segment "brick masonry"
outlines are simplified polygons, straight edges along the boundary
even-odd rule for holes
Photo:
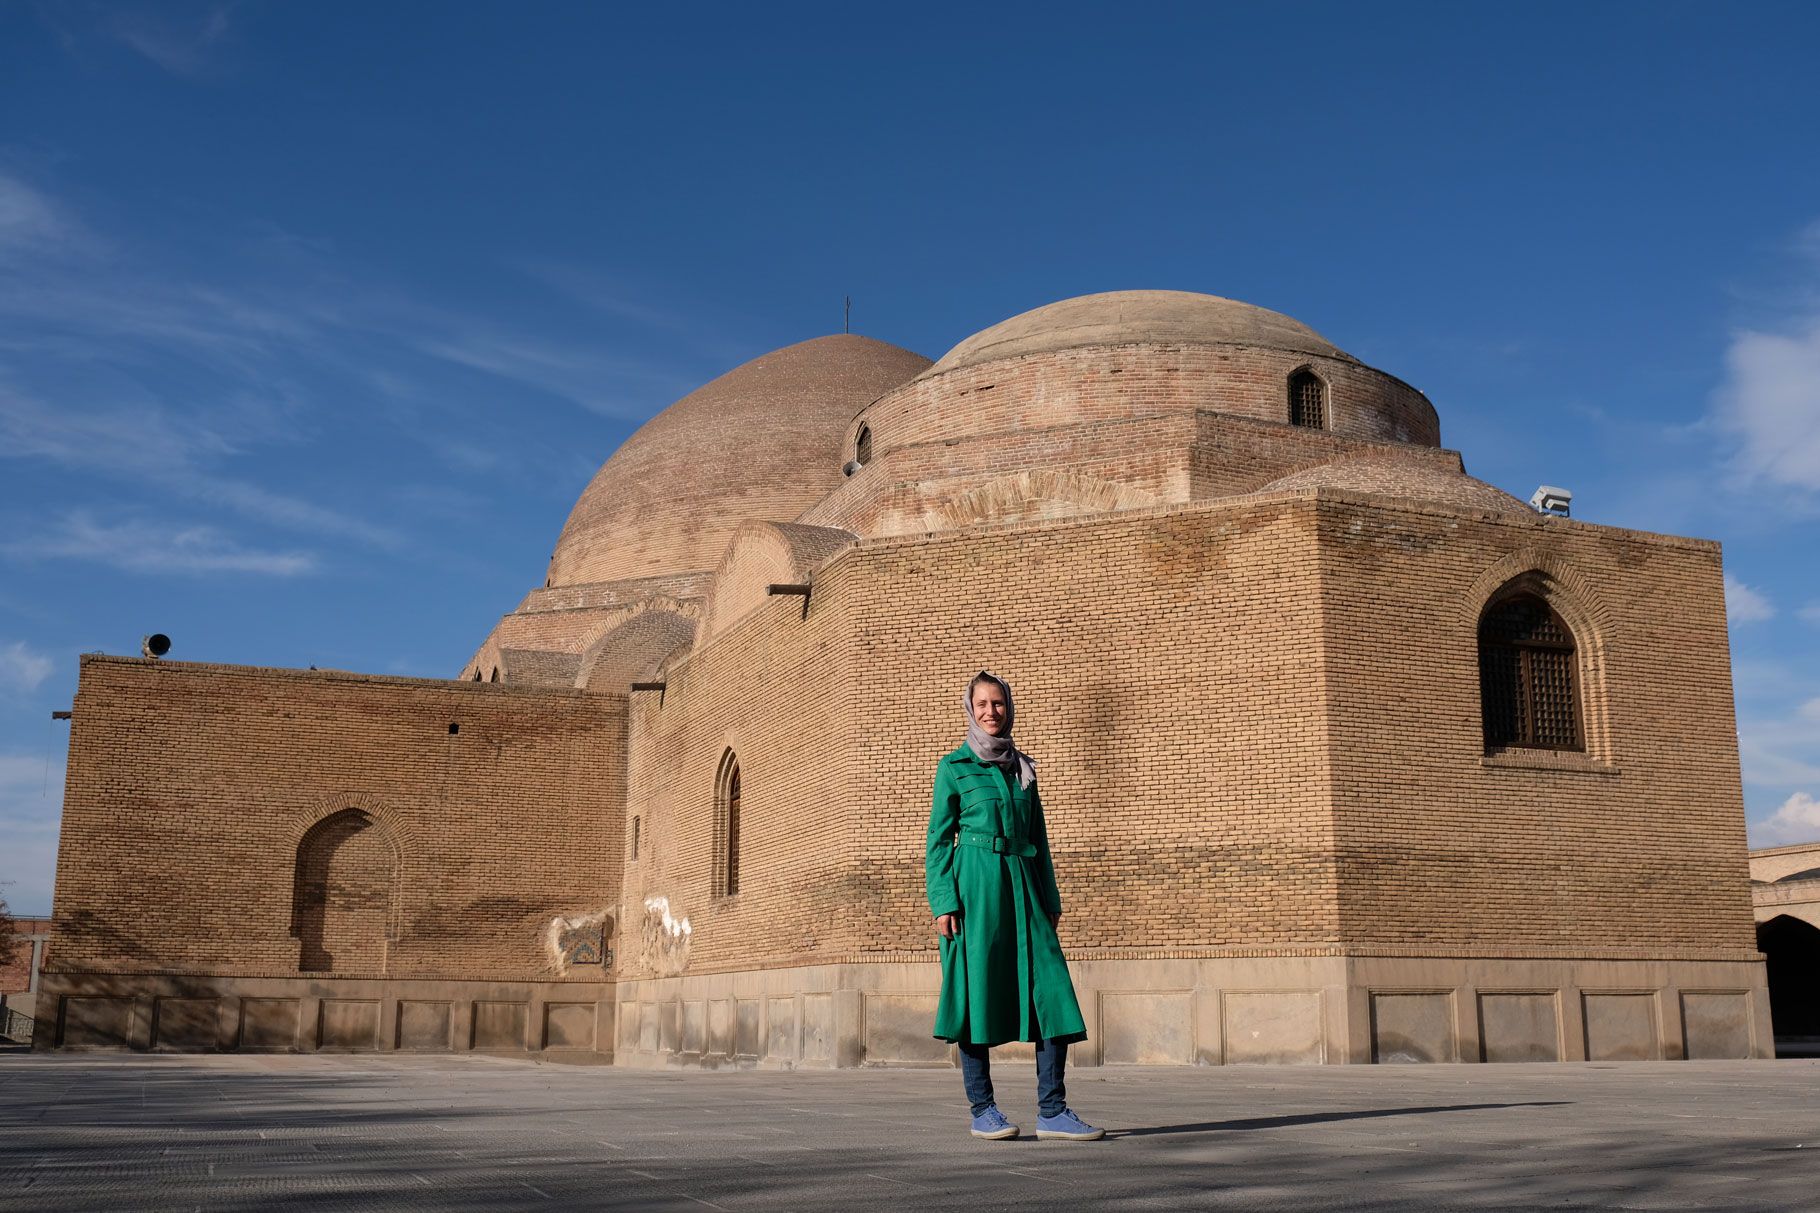
[[[1318,342],[1324,354],[1208,339],[1032,349],[1027,318],[1014,357],[937,364],[875,342],[820,339],[747,364],[654,421],[603,469],[569,521],[554,568],[451,682],[85,658],[75,712],[44,1046],[553,1049],[633,1065],[945,1064],[927,1029],[938,984],[920,854],[934,762],[963,736],[959,688],[982,666],[1009,677],[1019,697],[1019,743],[1037,756],[1066,914],[1061,927],[1093,1038],[1076,1056],[1093,1064],[1765,1056],[1770,1025],[1752,922],[1718,545],[1543,516],[1466,475],[1421,393]],[[1513,584],[1545,596],[1574,633],[1585,751],[1485,751],[1480,722],[1476,621],[1490,597]],[[1306,365],[1329,381],[1331,413],[1321,430],[1286,425],[1286,377]],[[740,769],[738,888],[729,892],[729,775]],[[872,428],[872,461],[846,478],[837,469],[862,424]],[[775,465],[800,469],[762,492],[740,486]],[[777,581],[811,584],[810,597],[764,595]],[[731,480],[682,471],[738,465]]]

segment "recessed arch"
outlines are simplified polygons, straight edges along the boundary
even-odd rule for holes
[[[737,754],[730,746],[724,753],[716,776],[715,793],[715,832],[713,891],[716,896],[727,897],[736,896],[740,891],[742,875],[741,866],[742,803],[743,785],[741,766]]]
[[[854,456],[855,460],[862,465],[868,464],[872,461],[873,451],[873,443],[872,432],[868,424],[861,423],[855,439]]]
[[[299,940],[299,971],[306,972],[384,973],[389,941],[393,938],[401,860],[397,843],[379,819],[360,807],[347,807],[327,813],[308,826],[297,841],[294,860],[291,934]]]

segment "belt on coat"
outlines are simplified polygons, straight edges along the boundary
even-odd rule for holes
[[[958,833],[958,842],[964,845],[972,846],[1002,854],[1030,858],[1036,857],[1036,847],[1026,840],[1017,839],[982,833],[962,831]]]

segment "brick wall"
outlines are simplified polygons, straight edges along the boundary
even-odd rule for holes
[[[548,978],[552,968],[542,940],[551,918],[616,903],[624,786],[624,697],[568,691],[85,656],[74,711],[54,914],[59,927],[53,967],[63,972],[173,972],[280,976],[299,973],[302,940],[296,920],[299,847],[312,824],[345,809],[364,813],[372,827],[354,832],[338,872],[395,871],[394,887],[376,891],[392,936],[381,948],[343,947],[363,971],[382,954],[385,977]],[[335,876],[330,899],[355,887]]]
[[[15,923],[17,935],[14,954],[10,962],[0,967],[0,994],[25,993],[30,987],[31,965],[35,938],[47,939],[50,933],[50,920],[41,918],[16,918]]]
[[[1527,944],[1588,949],[1647,947],[1751,948],[1753,941],[1719,545],[1546,518],[1390,507],[1335,497],[1320,506],[1323,633],[1327,651],[1343,922],[1348,938],[1359,940]],[[1506,581],[1539,567],[1538,586],[1576,633],[1581,669],[1580,705],[1588,755],[1510,752],[1489,766],[1483,754],[1475,624],[1486,597]]]
[[[627,904],[658,893],[691,918],[693,970],[764,967],[869,954],[926,954],[932,942],[921,891],[921,845],[934,762],[961,739],[960,687],[982,665],[1009,677],[1018,695],[1020,742],[1037,756],[1065,904],[1063,942],[1080,957],[1204,948],[1429,947],[1481,955],[1531,947],[1609,952],[1749,949],[1751,929],[1717,546],[1532,516],[1407,505],[1323,489],[1051,524],[860,542],[819,572],[807,620],[795,600],[769,602],[673,668],[665,695],[633,703],[629,812],[643,816],[644,855],[626,870]],[[1539,568],[1561,589],[1563,614],[1586,621],[1591,755],[1486,758],[1478,725],[1477,605],[1507,578]],[[735,900],[713,897],[715,775],[729,745],[742,761],[742,890]],[[628,959],[622,977],[656,974],[658,960]]]

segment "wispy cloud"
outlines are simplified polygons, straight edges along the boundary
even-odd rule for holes
[[[1723,587],[1728,620],[1733,623],[1756,622],[1772,618],[1776,612],[1773,605],[1766,596],[1728,574],[1723,575]]]
[[[445,322],[426,332],[408,338],[418,351],[451,364],[485,372],[511,382],[528,385],[568,400],[600,415],[625,420],[642,419],[652,412],[648,395],[613,390],[627,382],[657,381],[670,390],[677,382],[674,376],[654,370],[636,359],[620,359],[594,351],[558,346],[527,337]]]
[[[1725,378],[1714,394],[1711,424],[1732,442],[1725,464],[1736,487],[1781,489],[1806,502],[1820,492],[1820,223],[1818,219],[1799,234],[1789,249],[1789,259],[1802,283],[1779,304],[1782,318],[1736,332],[1725,355]]]
[[[210,64],[212,56],[229,34],[232,4],[213,4],[198,13],[191,11],[187,20],[167,5],[148,10],[107,12],[103,27],[106,33],[173,74],[189,77],[200,75]]]
[[[69,248],[81,241],[80,227],[43,193],[14,178],[0,175],[0,253],[43,252]]]
[[[291,578],[317,572],[320,562],[313,553],[302,551],[270,551],[243,546],[216,528],[204,525],[166,527],[142,519],[113,524],[99,522],[84,511],[67,514],[59,523],[30,536],[0,544],[0,554],[22,559],[74,559],[103,564],[135,573],[249,573]]]
[[[0,369],[0,459],[40,459],[95,470],[157,487],[174,496],[221,505],[244,515],[296,531],[327,536],[344,536],[379,547],[397,547],[404,541],[397,531],[336,510],[203,470],[207,464],[241,453],[256,428],[244,409],[239,415],[214,418],[207,413],[185,418],[152,399],[87,408],[70,405],[57,407],[8,383]]]
[[[1755,715],[1739,719],[1740,753],[1745,783],[1772,788],[1786,788],[1820,785],[1820,698],[1811,698],[1800,704],[1794,711],[1776,715]]]
[[[8,686],[29,692],[34,690],[55,670],[54,662],[48,657],[33,651],[23,641],[0,647],[0,686]]]
[[[1717,396],[1717,421],[1737,443],[1730,466],[1743,480],[1808,493],[1820,492],[1820,320],[1804,320],[1786,333],[1745,332],[1735,335],[1726,356],[1727,377]]]
[[[462,470],[516,468],[528,452],[494,440],[505,399],[565,402],[616,420],[638,421],[694,385],[694,377],[609,340],[567,343],[361,280],[318,243],[259,229],[236,262],[265,271],[232,285],[203,280],[93,237],[77,215],[44,189],[0,170],[0,466],[8,459],[46,461],[154,491],[156,498],[213,506],[244,519],[324,539],[345,539],[391,551],[407,546],[404,527],[361,487],[331,505],[286,493],[256,477],[230,474],[234,465],[268,460],[270,448],[363,437],[418,445]],[[216,533],[163,567],[203,571],[236,566],[297,571],[304,567],[297,553],[230,551]],[[119,546],[65,536],[61,547],[41,541],[36,550],[81,558]],[[475,401],[463,425],[455,400]],[[114,555],[110,561],[131,568],[144,561]]]
[[[1820,626],[1820,602],[1810,602],[1797,609],[1796,616],[1804,622],[1816,626]]]
[[[0,332],[0,349],[129,364],[180,352],[213,372],[249,387],[239,404],[269,407],[275,362],[284,357],[349,375],[399,395],[411,391],[410,381],[391,366],[348,352],[362,342],[376,342],[384,354],[422,357],[481,372],[615,418],[639,419],[698,383],[695,373],[656,361],[608,333],[584,342],[563,342],[358,280],[341,271],[323,251],[289,235],[260,242],[283,253],[283,279],[238,288],[175,279],[165,271],[138,270],[125,255],[89,261],[78,275],[53,259],[38,258],[0,278],[0,317],[18,321]],[[0,200],[15,197],[17,240],[43,246],[50,232],[76,230],[78,221],[41,190],[0,174]],[[626,303],[625,308],[644,327],[668,327],[670,322]]]
[[[244,514],[296,531],[327,536],[347,536],[378,547],[392,548],[402,545],[404,539],[395,529],[374,524],[340,511],[267,490],[244,481],[202,477],[176,484],[177,489],[194,498],[226,505]]]
[[[626,422],[641,421],[700,382],[698,370],[651,355],[650,336],[679,322],[622,294],[592,300],[593,318],[565,338],[578,309],[567,298],[553,311],[530,291],[524,313],[503,317],[417,297],[340,258],[333,246],[254,223],[225,231],[194,254],[146,245],[105,213],[82,214],[41,183],[0,168],[0,478],[22,462],[82,472],[91,502],[102,484],[131,511],[57,516],[47,504],[15,518],[0,555],[12,559],[91,561],[138,572],[301,576],[322,570],[338,542],[395,552],[420,549],[421,529],[446,518],[448,505],[401,497],[382,464],[419,448],[465,476],[479,470],[539,493],[555,482],[580,484],[611,448],[579,453],[559,435],[575,429],[567,408]],[[149,518],[183,520],[169,529],[148,527]],[[569,286],[585,292],[590,280],[569,275]]]
[[[1820,841],[1820,800],[1805,792],[1796,792],[1789,796],[1767,820],[1752,825],[1749,831],[1752,846],[1773,846]]]

